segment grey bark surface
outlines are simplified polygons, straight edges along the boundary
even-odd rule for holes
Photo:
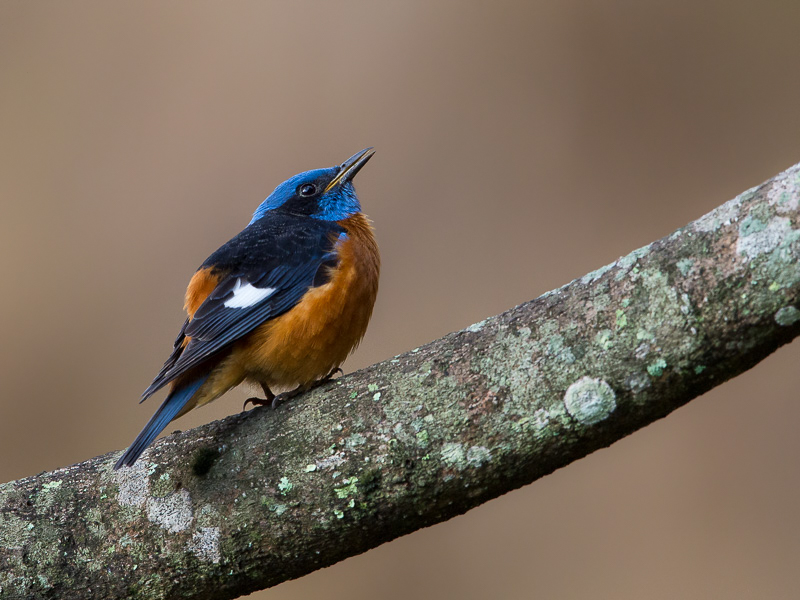
[[[751,367],[800,333],[800,165],[795,166],[676,232],[537,299],[414,350],[325,385],[276,410],[260,408],[162,439],[131,468],[112,471],[118,451],[69,467],[0,485],[0,598],[59,598],[228,599],[296,578],[410,532],[447,519],[537,479],[664,416],[709,389]]]

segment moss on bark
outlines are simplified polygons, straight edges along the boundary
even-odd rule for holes
[[[796,166],[672,234],[537,299],[414,350],[324,386],[275,411],[260,408],[160,440],[134,467],[112,471],[117,453],[0,486],[0,598],[231,598],[292,579],[420,528],[458,515],[481,503],[537,479],[660,418],[714,386],[746,370],[800,333],[800,166]]]

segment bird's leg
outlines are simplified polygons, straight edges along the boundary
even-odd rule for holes
[[[319,385],[330,381],[334,379],[337,374],[342,375],[344,374],[343,370],[339,367],[335,367],[326,375],[318,380],[314,385]]]
[[[261,383],[262,390],[263,390],[266,398],[262,399],[255,397],[248,398],[244,403],[243,408],[243,412],[247,407],[251,402],[255,406],[272,405],[276,399],[275,395],[265,383]]]
[[[314,384],[303,384],[294,389],[277,395],[272,399],[271,404],[272,409],[276,409],[281,404],[301,394],[311,388]]]
[[[296,389],[285,392],[273,397],[271,405],[273,409],[277,408],[280,404],[316,387],[332,380],[338,374],[343,374],[343,370],[338,367],[334,367],[328,374],[321,378],[310,383],[299,385]]]

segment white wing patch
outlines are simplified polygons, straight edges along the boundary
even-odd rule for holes
[[[224,306],[228,308],[244,308],[252,306],[272,295],[277,290],[274,288],[255,288],[252,284],[245,282],[243,285],[241,279],[237,279],[233,289],[233,296],[224,303]]]

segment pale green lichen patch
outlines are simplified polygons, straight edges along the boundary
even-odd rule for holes
[[[535,411],[533,417],[533,421],[536,426],[540,428],[544,427],[548,424],[550,419],[549,413],[545,408],[540,408]]]
[[[581,283],[587,285],[594,282],[602,276],[616,265],[616,263],[612,263],[604,266],[598,269],[587,274],[580,279]]]
[[[640,328],[637,330],[636,337],[637,341],[646,341],[651,342],[655,339],[653,334],[645,329]]]
[[[479,467],[491,459],[491,453],[488,448],[481,446],[473,446],[468,449],[466,457],[468,463],[472,467]]]
[[[733,220],[737,218],[742,203],[750,200],[756,191],[755,187],[746,191],[714,210],[693,222],[691,226],[696,232],[709,233],[715,231],[721,227],[730,225]]]
[[[502,330],[497,333],[491,353],[480,353],[475,360],[475,370],[487,376],[489,392],[497,393],[501,390],[505,389],[512,399],[518,397],[526,397],[536,369],[533,365],[533,356],[541,351],[539,343],[527,328],[522,328],[520,332]],[[544,331],[548,326],[547,322],[541,327],[540,336],[548,335],[549,330]],[[502,356],[503,360],[498,363],[494,356]],[[556,331],[558,324],[554,322],[552,332]],[[459,385],[455,381],[454,392],[458,389]]]
[[[383,453],[375,457],[375,461],[402,464],[408,456],[415,456],[418,451],[456,435],[459,428],[469,419],[465,403],[457,401],[443,402],[447,397],[453,399],[463,397],[459,390],[463,389],[461,381],[465,376],[463,372],[444,375],[441,371],[447,360],[446,356],[440,361],[421,360],[420,368],[396,381],[389,396],[385,395],[379,406],[384,416],[379,422],[377,439],[386,436],[388,453]],[[440,416],[435,423],[429,415],[434,406]],[[493,368],[492,363],[488,363],[487,368]]]
[[[282,476],[278,484],[278,488],[281,494],[286,495],[292,490],[294,486],[286,476]]]
[[[487,319],[474,324],[473,324],[466,328],[466,332],[467,331],[475,333],[480,332],[488,321],[488,319]]]
[[[737,253],[752,259],[764,253],[772,252],[792,232],[791,221],[785,217],[774,217],[767,224],[754,217],[750,216],[742,221],[739,230],[739,237],[737,243]]]
[[[653,377],[660,377],[663,373],[667,366],[666,361],[662,358],[660,358],[646,367],[649,374]]]
[[[359,480],[357,477],[351,477],[342,481],[343,485],[340,487],[334,488],[334,492],[338,498],[343,499],[347,498],[351,496],[355,496],[358,492],[357,484]]]
[[[162,473],[158,478],[151,478],[151,490],[150,492],[151,496],[162,498],[167,497],[175,491],[175,486],[171,480],[169,473]]]
[[[352,450],[366,443],[366,437],[361,434],[357,432],[350,435],[349,437],[345,439],[345,446],[348,450]]]
[[[434,366],[431,361],[423,361],[426,367],[407,375],[395,382],[390,395],[385,395],[379,406],[385,417],[381,421],[378,430],[381,435],[393,438],[401,445],[417,446],[417,430],[404,424],[417,423],[421,425],[422,421],[429,413],[428,404],[438,405],[441,397],[453,397],[461,387],[456,377],[450,376],[438,376],[433,372]],[[457,413],[466,416],[465,408],[460,403],[451,403],[445,408],[446,414],[443,423],[458,422]],[[443,431],[439,431],[440,435],[448,435]],[[432,387],[434,380],[437,386]]]
[[[105,538],[107,533],[106,528],[102,522],[103,516],[99,508],[93,507],[86,513],[85,521],[89,532],[96,537],[101,538]]]
[[[569,415],[581,423],[587,425],[593,425],[606,419],[616,409],[616,396],[610,385],[601,379],[584,376],[569,386],[564,397],[564,405]]]
[[[688,294],[681,294],[672,286],[668,274],[657,269],[645,269],[640,273],[642,294],[638,300],[639,304],[645,306],[645,313],[637,315],[637,324],[642,324],[637,330],[637,340],[645,343],[647,347],[638,348],[637,357],[641,359],[648,355],[656,340],[670,339],[670,344],[674,346],[677,353],[685,355],[691,351],[694,344],[693,327],[696,331],[696,322],[695,309]]]
[[[23,548],[26,543],[34,536],[33,528],[29,528],[27,523],[12,513],[0,514],[0,547],[11,550]]]
[[[195,554],[200,559],[207,562],[220,563],[220,529],[217,527],[201,527],[193,534],[192,539],[187,545],[187,549]]]
[[[800,165],[795,165],[786,171],[784,177],[775,178],[766,195],[769,204],[775,207],[777,213],[793,213],[797,211],[800,198]]]
[[[685,276],[689,274],[696,260],[689,258],[682,258],[676,262],[676,265],[681,273],[681,274]]]
[[[775,313],[775,322],[782,326],[790,326],[800,320],[800,310],[799,310],[793,306],[788,306],[780,309]]]
[[[763,278],[770,282],[768,289],[773,292],[795,286],[800,280],[800,269],[796,267],[800,256],[800,230],[791,229],[779,243],[775,249],[767,255],[766,259],[756,265],[754,273],[759,279]]]
[[[560,329],[560,323],[554,319],[546,319],[541,324],[539,328],[539,336],[543,338],[556,334]],[[527,331],[521,337],[526,340],[530,336],[531,330],[526,327]]]
[[[70,501],[74,494],[74,490],[67,486],[62,486],[63,479],[56,479],[44,483],[36,495],[35,503],[40,509],[47,510],[47,507],[54,506],[59,506]]]
[[[427,430],[422,430],[416,433],[416,440],[418,445],[423,448],[427,447],[429,443],[429,435]]]
[[[191,496],[187,489],[183,488],[163,498],[150,498],[147,502],[147,518],[152,522],[157,524],[171,533],[176,533],[185,530],[191,525],[193,518],[193,512]]]
[[[441,456],[442,462],[449,467],[459,470],[463,469],[465,466],[465,454],[463,446],[461,443],[453,442],[449,442],[442,445]]]
[[[122,505],[140,507],[146,504],[149,493],[149,477],[151,472],[145,462],[140,460],[135,463],[132,466],[114,471],[114,475],[118,486],[118,490],[117,501]]]
[[[563,335],[556,334],[551,336],[547,339],[547,353],[568,364],[575,362],[575,357],[571,348],[570,348],[565,344]]]
[[[603,351],[611,349],[615,345],[612,339],[613,333],[610,329],[601,329],[595,336],[594,341]]]
[[[768,226],[765,222],[753,215],[749,215],[741,221],[739,228],[739,235],[742,237],[747,237],[762,231]]]
[[[196,513],[195,524],[200,527],[207,527],[216,526],[219,524],[221,517],[217,509],[212,504],[204,504]]]
[[[618,330],[627,327],[627,316],[622,309],[616,309],[616,327]]]
[[[608,293],[602,292],[597,292],[592,300],[592,304],[595,309],[599,311],[605,310],[611,303],[611,297]]]
[[[62,480],[57,480],[44,483],[42,487],[42,491],[49,492],[59,488],[62,484]]]
[[[649,377],[643,372],[635,373],[629,376],[625,380],[625,384],[627,388],[631,390],[634,394],[638,394],[648,388],[652,385]]]
[[[651,250],[651,245],[637,249],[625,256],[618,259],[615,264],[619,269],[615,276],[615,281],[621,281],[631,270],[638,261],[648,255]]]

